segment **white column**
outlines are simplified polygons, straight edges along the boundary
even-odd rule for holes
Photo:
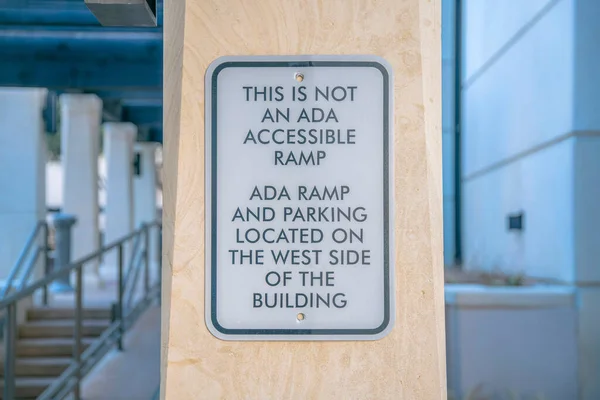
[[[72,229],[71,259],[76,260],[97,250],[100,244],[98,218],[99,211],[98,192],[98,157],[99,149],[102,102],[95,94],[65,94],[60,96],[61,120],[61,155],[63,175],[62,197],[63,201],[62,212],[76,217],[76,223]],[[89,263],[97,275],[98,261],[93,261]]]
[[[104,123],[104,150],[106,158],[106,194],[104,243],[110,243],[134,231],[133,183],[133,146],[137,133],[137,128],[133,123]],[[106,255],[105,262],[107,266],[116,266],[116,250]],[[127,250],[125,252],[125,262],[129,259]]]
[[[156,154],[160,144],[152,142],[137,142],[134,147],[134,213],[135,215],[134,222],[136,230],[144,223],[149,223],[157,220],[157,183]],[[159,230],[154,226],[150,231],[150,236],[149,243],[150,263],[155,264],[159,261],[158,246]],[[156,268],[151,268],[151,278],[153,281],[156,277]]]
[[[0,282],[6,278],[38,221],[44,220],[46,214],[45,193],[45,181],[46,145],[42,113],[47,92],[45,89],[31,88],[0,89]]]
[[[157,187],[156,164],[156,151],[159,145],[158,143],[150,142],[137,142],[134,147],[134,166],[138,166],[134,170],[134,200],[135,216],[134,220],[135,228],[139,228],[141,224],[154,221],[157,217]]]

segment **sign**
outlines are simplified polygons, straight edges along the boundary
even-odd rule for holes
[[[205,110],[206,133],[206,323],[212,335],[225,340],[374,340],[383,337],[392,329],[394,316],[393,248],[392,125],[392,70],[382,58],[367,56],[287,56],[283,57],[226,57],[214,61],[207,70]]]

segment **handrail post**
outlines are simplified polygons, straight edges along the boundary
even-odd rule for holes
[[[16,313],[16,302],[8,304],[5,325],[6,328],[4,341],[5,347],[4,374],[4,388],[3,399],[14,399],[16,394],[15,389],[15,381],[16,377],[15,370],[15,358],[16,336],[16,326],[17,320]]]
[[[70,264],[71,260],[71,228],[76,223],[76,219],[74,216],[66,214],[58,214],[54,216],[53,223],[55,230],[55,255],[54,259],[53,270],[57,270]],[[56,292],[69,292],[73,290],[70,284],[70,272],[65,272],[65,274],[51,283],[51,291]]]
[[[143,252],[144,260],[144,296],[145,300],[148,297],[150,285],[150,275],[149,277],[150,269],[150,225],[144,223],[142,226],[143,227],[144,241],[144,254]]]
[[[157,224],[157,248],[158,252],[157,269],[158,293],[158,305],[161,306],[162,302],[162,264],[163,260],[162,249],[162,224]]]
[[[44,248],[43,253],[43,269],[44,277],[50,272],[49,269],[49,224],[45,221],[41,223],[43,223],[43,244]],[[42,298],[43,305],[46,306],[48,305],[48,285],[44,285],[43,289]]]
[[[82,265],[79,265],[76,269],[76,288],[74,322],[74,347],[73,345],[74,360],[76,367],[75,377],[76,383],[74,389],[74,396],[75,400],[80,400],[81,396],[81,352],[82,321],[83,317],[82,304],[83,278]]]
[[[124,324],[123,319],[124,315],[123,299],[124,295],[123,256],[123,244],[121,243],[118,247],[117,255],[118,261],[118,297],[117,310],[119,322],[119,335],[117,343],[119,352],[123,350],[123,344]]]

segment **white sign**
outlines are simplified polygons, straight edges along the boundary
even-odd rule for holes
[[[392,329],[394,317],[393,249],[392,108],[393,85],[391,68],[382,58],[367,56],[286,56],[282,57],[225,57],[212,62],[206,73],[206,323],[212,334],[223,340],[374,340],[384,336]]]

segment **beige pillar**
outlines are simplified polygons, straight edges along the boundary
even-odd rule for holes
[[[189,399],[446,399],[443,291],[440,72],[440,0],[384,0],[376,2],[359,0],[263,0],[254,2],[239,0],[188,0],[165,4],[164,98],[165,102],[164,228],[161,398],[170,400]],[[390,63],[394,74],[394,112],[395,136],[394,179],[395,209],[394,230],[396,323],[392,331],[381,340],[326,342],[252,341],[222,341],[213,336],[205,325],[205,242],[204,222],[205,214],[204,81],[207,68],[217,57],[231,55],[290,55],[295,54],[336,55],[369,54],[383,57]]]

